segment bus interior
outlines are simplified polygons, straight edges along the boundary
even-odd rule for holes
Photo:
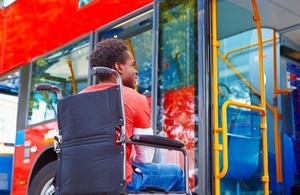
[[[219,91],[218,95],[219,119],[220,127],[225,121],[227,128],[228,140],[228,169],[220,184],[222,194],[228,192],[243,193],[257,192],[266,193],[264,186],[264,167],[268,167],[270,194],[298,194],[294,191],[299,181],[299,131],[297,123],[299,119],[298,108],[299,73],[300,57],[300,41],[299,37],[300,29],[300,9],[299,2],[295,1],[284,2],[279,0],[257,1],[248,1],[229,0],[225,1],[217,1],[216,19],[217,23],[215,29],[219,43],[216,54],[217,58],[217,83]],[[262,136],[262,132],[257,131],[261,126],[262,114],[250,108],[240,107],[238,103],[254,105],[260,105],[265,101],[266,113],[267,140]],[[225,101],[234,101],[233,105],[227,107],[226,116],[226,122],[222,116],[221,107],[225,105]],[[266,162],[263,158],[263,143],[267,144],[268,148]],[[259,57],[259,30],[262,34],[261,39],[263,51]],[[260,15],[255,15],[255,6],[256,2]],[[220,169],[222,169],[222,160],[220,160]],[[263,93],[266,99],[262,101]],[[262,138],[262,142],[256,140]],[[238,160],[242,157],[246,160]],[[262,63],[259,62],[261,56]],[[260,179],[262,183],[257,183]]]

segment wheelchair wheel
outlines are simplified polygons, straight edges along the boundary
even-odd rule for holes
[[[54,194],[55,190],[54,186],[52,184],[53,179],[55,175],[56,169],[56,161],[54,161],[48,164],[40,170],[34,178],[29,188],[29,190],[28,195],[50,195]]]

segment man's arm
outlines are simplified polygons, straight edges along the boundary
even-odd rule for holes
[[[133,161],[135,162],[144,163],[148,163],[152,162],[154,155],[155,150],[153,147],[149,147],[140,145],[134,145],[135,149],[135,153],[133,157]],[[137,135],[153,135],[153,129],[151,128],[134,128],[134,134]]]

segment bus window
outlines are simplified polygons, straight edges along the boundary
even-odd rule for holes
[[[195,21],[194,15],[195,9],[192,9],[196,2],[192,1],[184,3],[179,3],[179,0],[171,3],[164,2],[162,8],[162,12],[160,13],[161,27],[160,32],[161,34],[159,55],[160,59],[159,63],[161,75],[161,87],[165,90],[169,90],[188,86],[194,83],[195,77],[194,73],[195,71],[195,57],[194,53],[195,49],[195,27],[193,22]]]
[[[16,1],[17,0],[0,0],[0,7],[5,8],[6,8]]]
[[[39,58],[32,63],[32,74],[31,81],[29,109],[28,118],[28,125],[39,123],[44,121],[56,118],[57,104],[57,98],[55,92],[34,92],[34,85],[38,83],[46,83],[51,84],[57,86],[61,89],[63,96],[67,96],[78,93],[81,90],[87,86],[88,70],[89,40],[90,39],[86,38],[80,41],[79,41],[50,54],[43,57]]]
[[[151,44],[152,38],[152,29],[141,34],[135,36],[131,38],[132,51],[135,53],[135,57],[137,64],[137,68],[139,76],[138,79],[138,91],[143,94],[148,95],[146,94],[150,94],[151,90],[152,78],[152,42]]]
[[[195,155],[197,152],[197,135],[196,131],[197,127],[195,116],[197,112],[197,102],[195,101],[197,92],[197,49],[195,43],[197,43],[197,29],[196,25],[197,15],[197,6],[196,1],[187,1],[164,1],[160,3],[159,26],[158,65],[158,84],[157,88],[158,94],[158,104],[157,129],[158,133],[174,139],[181,140],[185,145],[189,152],[190,164],[191,178],[190,188],[194,191],[196,184],[195,171],[197,170],[195,165],[196,161]],[[168,162],[172,159],[180,162],[180,155],[176,156],[171,155],[178,155],[177,154],[165,154],[161,156],[163,162]]]
[[[80,8],[92,2],[94,0],[78,0],[78,7]]]
[[[131,20],[115,26],[105,31],[102,31],[99,35],[100,40],[113,37],[119,38],[124,40],[128,43],[129,47],[135,58],[137,66],[138,76],[137,89],[139,93],[149,96],[151,92],[152,76],[152,58],[153,54],[152,50],[153,48],[152,33],[152,9],[138,16]]]
[[[9,76],[9,78],[4,79],[0,81],[0,93],[5,93],[9,94],[16,95],[18,94],[19,84],[19,73],[17,72],[11,76]]]

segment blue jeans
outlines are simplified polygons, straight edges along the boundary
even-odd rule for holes
[[[146,164],[138,163],[133,163],[134,170],[132,174],[132,181],[128,184],[127,189],[128,192],[137,192],[147,188],[155,188],[163,190],[167,192],[174,191],[185,191],[184,179],[183,172],[179,167],[175,165],[166,164],[144,163]]]

